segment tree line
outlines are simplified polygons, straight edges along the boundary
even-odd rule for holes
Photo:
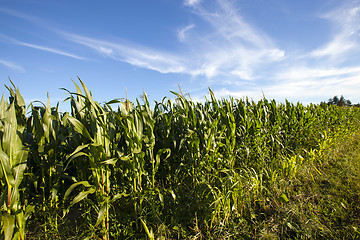
[[[346,106],[344,107],[355,106],[359,107],[360,106],[359,102],[358,104],[351,104],[353,103],[349,100],[347,98],[346,100],[342,94],[340,98],[338,96],[334,96],[333,98],[328,99],[327,103],[325,102],[321,102],[321,104],[334,105],[340,106],[341,107]]]

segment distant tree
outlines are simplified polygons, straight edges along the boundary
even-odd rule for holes
[[[329,99],[327,104],[329,105],[346,106],[351,106],[352,104],[350,100],[346,100],[343,96],[342,94],[340,98],[340,100],[337,96],[333,96],[335,97]]]

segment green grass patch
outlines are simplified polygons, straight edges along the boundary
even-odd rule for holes
[[[360,147],[360,133],[357,129],[353,132],[339,132],[329,140],[326,140],[326,147],[316,153],[313,160],[305,162],[294,177],[290,179],[283,178],[273,184],[264,194],[257,196],[257,200],[253,202],[247,202],[247,214],[242,215],[241,224],[236,224],[237,218],[231,219],[236,228],[228,228],[229,236],[247,239],[360,239],[360,233]],[[222,233],[213,239],[227,235]]]

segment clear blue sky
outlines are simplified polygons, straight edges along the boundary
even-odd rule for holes
[[[60,1],[38,0],[0,0],[0,75],[2,83],[8,84],[8,76],[18,86],[27,103],[35,100],[46,101],[47,91],[53,104],[64,99],[66,95],[60,88],[75,89],[71,79],[76,80],[78,75],[87,85],[98,102],[125,97],[125,87],[130,100],[135,100],[145,89],[151,101],[173,96],[169,91],[178,91],[177,83],[195,100],[203,100],[207,94],[209,86],[218,98],[232,96],[239,98],[246,96],[258,100],[264,93],[266,97],[280,101],[287,99],[294,102],[300,101],[304,103],[325,101],[336,95],[341,95],[355,103],[360,102],[360,0],[303,0],[299,1],[279,0],[129,0],[114,1],[64,0]],[[2,86],[2,92],[6,93],[6,89]]]

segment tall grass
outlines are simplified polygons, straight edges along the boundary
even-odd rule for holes
[[[1,168],[0,172],[1,208],[1,235],[6,239],[25,239],[25,221],[34,209],[29,225],[45,238],[100,238],[104,239],[125,238],[137,239],[142,238],[158,239],[177,238],[222,238],[247,237],[256,230],[246,228],[246,222],[256,221],[269,215],[271,203],[284,204],[291,200],[291,196],[281,187],[284,182],[293,181],[305,164],[318,164],[317,159],[332,133],[352,129],[359,122],[359,108],[309,104],[308,106],[288,102],[280,103],[265,98],[257,102],[246,99],[227,99],[217,100],[210,89],[210,98],[203,103],[196,103],[174,92],[175,101],[165,98],[151,109],[145,92],[141,102],[131,103],[127,100],[118,99],[102,104],[97,103],[84,83],[79,79],[80,84],[75,84],[76,91],[67,91],[71,112],[60,113],[57,106],[51,108],[49,99],[46,105],[38,102],[31,103],[28,107],[29,113],[25,114],[25,104],[17,88],[8,88],[11,97],[8,103],[3,96],[0,107]],[[291,223],[281,231],[282,237],[295,237]]]

